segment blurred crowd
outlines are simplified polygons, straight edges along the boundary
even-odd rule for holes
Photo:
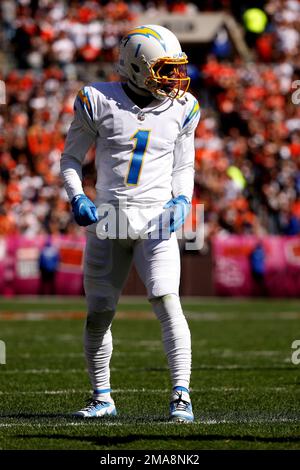
[[[258,64],[222,63],[211,56],[203,68],[203,82],[214,98],[214,108],[204,109],[200,123],[196,131],[196,181],[195,201],[200,201],[205,203],[206,227],[208,236],[221,230],[232,233],[265,234],[296,234],[300,232],[300,107],[291,102],[291,88],[294,77],[294,67],[289,63],[282,62],[275,65]]]
[[[231,60],[219,60],[210,55],[202,69],[202,86],[210,95],[210,104],[203,109],[202,118],[196,133],[196,178],[195,203],[200,201],[205,204],[206,234],[208,238],[218,232],[263,235],[267,233],[293,235],[300,233],[300,56],[299,52],[300,40],[300,2],[296,0],[269,0],[264,7],[269,23],[263,34],[250,36],[250,44],[253,49],[254,61],[245,64],[237,57]]]
[[[5,79],[7,106],[0,107],[0,234],[22,233],[33,236],[38,233],[79,233],[81,229],[74,224],[59,174],[59,161],[66,134],[72,119],[74,96],[85,81],[84,70],[77,65],[89,63],[98,64],[102,81],[118,79],[112,68],[105,69],[105,64],[116,61],[119,40],[136,16],[146,10],[155,16],[161,11],[192,13],[199,9],[200,2],[123,0],[99,1],[3,0],[0,5],[2,27],[0,41],[2,48],[15,63],[1,79]],[[207,239],[218,232],[266,234],[300,234],[300,105],[292,102],[293,82],[300,78],[299,34],[300,28],[300,2],[296,0],[271,0],[261,3],[267,18],[267,26],[262,34],[246,35],[254,60],[246,64],[236,53],[226,57],[210,54],[202,65],[194,64],[197,72],[192,88],[196,95],[205,98],[202,108],[202,118],[196,131],[196,166],[194,203],[201,202],[205,204],[205,227]],[[84,187],[88,196],[94,198],[93,148],[86,157],[84,169]],[[230,10],[231,1],[201,1],[201,9]],[[243,25],[242,6],[250,2],[239,2],[239,11],[231,11]]]
[[[169,2],[162,0],[151,1],[131,0],[127,2],[120,0],[101,1],[95,0],[73,0],[68,2],[64,0],[2,0],[1,5],[3,32],[3,41],[12,46],[18,67],[38,69],[45,67],[54,62],[65,67],[79,61],[85,62],[104,61],[113,61],[117,58],[119,41],[128,29],[136,16],[146,11],[152,17],[154,22],[157,15],[166,12],[185,14],[191,14],[198,10],[197,3],[175,0]]]

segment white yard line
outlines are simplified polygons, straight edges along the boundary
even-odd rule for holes
[[[79,370],[77,369],[51,369],[46,368],[42,369],[16,369],[3,371],[5,375],[26,374],[36,375],[41,374],[58,374],[73,373],[77,373],[78,375]]]
[[[84,393],[91,393],[91,391],[84,389],[63,389],[61,390],[48,390],[26,391],[0,391],[0,396],[5,395],[62,395]],[[219,392],[244,392],[248,390],[248,387],[230,387],[223,386],[219,387],[205,387],[198,389],[191,389],[191,393],[195,394],[196,393]],[[140,389],[113,389],[112,392],[114,394],[118,394],[145,393],[149,394],[166,393],[170,393],[170,389],[154,389],[142,388]],[[260,386],[255,389],[266,391],[287,392],[290,391],[288,387],[277,387]],[[300,389],[296,389],[292,392],[295,393],[300,392]]]
[[[241,320],[245,321],[250,320],[255,320],[262,321],[275,319],[286,320],[296,320],[300,319],[300,311],[284,312],[263,312],[265,313],[237,312],[231,313],[210,311],[204,312],[196,312],[184,308],[184,312],[189,320],[198,321],[224,321]],[[73,312],[71,311],[53,311],[5,312],[0,312],[0,320],[9,321],[27,320],[30,321],[41,321],[49,319],[66,319],[71,318],[84,319],[86,315],[85,311],[83,308],[82,310]],[[157,321],[154,315],[151,311],[141,309],[141,311],[121,311],[117,312],[117,318],[121,320],[124,319],[144,319]]]
[[[192,425],[196,425],[200,426],[207,425],[232,424],[242,425],[253,424],[282,424],[287,423],[296,424],[300,424],[300,418],[273,418],[271,415],[269,418],[243,417],[236,419],[229,418],[217,419],[200,419],[195,421]],[[82,420],[74,422],[56,423],[46,423],[44,424],[39,422],[35,423],[31,422],[15,423],[0,423],[0,428],[18,428],[22,427],[29,428],[53,428],[51,429],[69,427],[86,427],[90,428],[91,424],[95,424],[95,420]],[[101,420],[101,427],[125,426],[140,425],[169,426],[180,425],[169,421],[157,421],[153,422],[150,418],[148,422],[146,418],[144,422],[135,422],[111,421]],[[227,439],[225,435],[223,439]]]
[[[220,349],[214,348],[211,349],[203,347],[203,349],[197,350],[197,357],[212,355],[220,357],[242,357],[244,358],[248,356],[261,357],[276,357],[284,362],[291,362],[290,356],[282,358],[282,355],[286,353],[286,351],[266,350],[243,350],[245,351],[218,348]],[[157,344],[153,342],[146,344],[143,341],[142,345],[150,347],[150,349],[146,351],[114,351],[113,356],[126,356],[130,355],[143,356],[147,356],[155,352],[159,353],[162,352],[162,343]],[[61,353],[51,353],[39,354],[39,359],[44,358],[80,358],[84,359],[84,352],[75,352],[65,353]],[[36,358],[36,354],[28,353],[23,353],[19,354],[11,354],[10,359],[16,359],[20,358],[25,359]],[[140,344],[139,341],[134,341],[134,345]],[[196,346],[199,346],[198,341]]]
[[[44,359],[49,358],[80,358],[84,359],[84,352],[79,352],[77,353],[53,353],[39,354],[38,357],[39,359],[44,358]],[[126,356],[131,355],[144,356],[152,354],[155,352],[153,348],[148,351],[114,351],[114,356]],[[36,359],[37,355],[30,353],[24,353],[20,354],[10,354],[10,359],[29,359],[33,358]],[[162,347],[161,345],[161,353],[162,351]],[[158,354],[160,352],[157,350]]]
[[[226,321],[239,320],[243,321],[254,320],[263,321],[275,319],[286,320],[296,320],[300,319],[300,312],[267,312],[259,314],[260,313],[242,312],[233,313],[215,312],[197,312],[186,310],[184,310],[185,315],[189,320],[198,321]]]
[[[270,365],[270,364],[261,365],[251,364],[246,365],[242,364],[202,364],[196,367],[194,367],[194,371],[199,370],[251,370],[255,369],[262,370],[275,370],[280,369],[285,370],[287,366],[286,367],[286,362],[284,359],[283,363]],[[45,368],[41,369],[21,369],[3,370],[2,372],[0,368],[0,373],[3,372],[3,375],[19,375],[23,374],[28,375],[56,374],[77,374],[80,372],[79,369],[54,369]],[[155,371],[157,368],[129,367],[128,366],[127,370],[135,371],[139,371],[144,370],[145,372],[149,369]],[[111,367],[110,370],[115,371],[124,370],[124,367]],[[167,367],[161,367],[164,369]]]

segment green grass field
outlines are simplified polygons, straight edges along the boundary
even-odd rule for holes
[[[300,337],[300,301],[275,300],[185,299],[183,303],[192,333],[193,349],[192,397],[196,420],[194,424],[176,424],[167,422],[170,388],[169,375],[160,338],[160,328],[147,303],[137,299],[122,299],[113,327],[114,351],[112,362],[112,384],[118,413],[118,417],[97,421],[75,420],[67,414],[82,406],[89,395],[89,386],[82,350],[84,299],[34,299],[0,300],[0,339],[6,343],[6,365],[0,365],[0,449],[87,449],[104,450],[141,449],[145,450],[254,449],[300,449],[300,366],[291,363],[291,343]]]

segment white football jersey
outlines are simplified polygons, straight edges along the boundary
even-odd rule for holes
[[[77,194],[83,192],[81,184],[81,166],[88,148],[96,142],[97,196],[96,205],[105,202],[114,203],[125,197],[129,204],[161,204],[181,194],[191,199],[193,190],[194,176],[194,132],[200,117],[199,102],[188,92],[181,99],[160,101],[155,99],[145,108],[140,108],[130,100],[119,81],[108,83],[94,83],[81,89],[75,101],[75,116],[68,133],[62,159],[62,173],[70,200]]]

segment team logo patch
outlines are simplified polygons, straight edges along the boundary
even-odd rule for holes
[[[132,36],[137,35],[139,35],[144,36],[148,38],[153,37],[158,41],[165,51],[166,51],[166,46],[164,41],[160,34],[158,32],[151,28],[145,27],[140,27],[132,30],[125,36],[124,41],[125,41],[124,46],[125,46]]]
[[[88,113],[92,120],[93,118],[93,113],[91,104],[88,92],[84,90],[84,88],[80,90],[77,96],[78,99],[82,106]]]
[[[189,114],[186,118],[184,122],[183,127],[195,117],[200,111],[200,107],[198,101],[194,101],[194,104],[192,109]]]

